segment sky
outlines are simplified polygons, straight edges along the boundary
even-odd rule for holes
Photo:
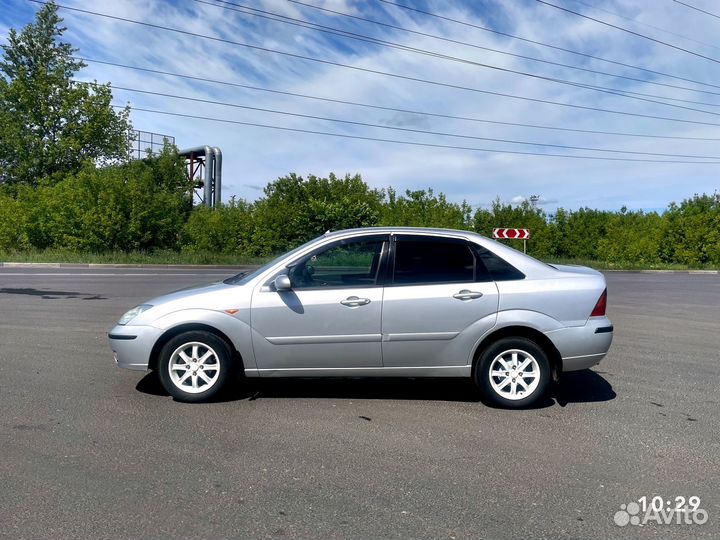
[[[177,147],[218,146],[223,150],[223,200],[234,196],[252,201],[262,196],[265,184],[293,172],[301,175],[360,174],[371,187],[393,187],[398,191],[433,188],[453,201],[484,207],[497,198],[509,204],[537,194],[546,210],[579,208],[663,210],[669,202],[720,189],[720,44],[716,45],[720,19],[671,0],[547,0],[553,4],[651,38],[647,39],[533,0],[304,0],[303,4],[288,0],[62,0],[58,4],[147,23],[143,25],[60,8],[67,30],[64,36],[88,62],[76,78],[112,83],[115,104],[189,115],[184,117],[133,110],[130,117],[136,129],[175,136]],[[4,0],[0,16],[0,43],[10,30],[31,22],[39,5],[25,0]],[[689,0],[685,3],[720,15],[720,6],[714,0]],[[191,79],[102,64],[97,60],[195,77]],[[289,95],[296,94],[364,104],[372,108]],[[232,121],[295,129],[301,132],[242,125]],[[620,161],[616,159],[694,161],[690,163]],[[384,141],[312,134],[308,130]],[[567,129],[621,133],[625,135],[578,132]],[[505,124],[529,124],[565,130]],[[604,93],[586,86],[605,87]],[[175,96],[151,95],[137,90]]]

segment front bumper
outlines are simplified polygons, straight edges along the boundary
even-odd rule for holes
[[[133,370],[138,370],[142,371],[147,370],[152,350],[154,346],[161,334],[163,330],[149,326],[116,325],[108,334],[109,343],[114,355],[116,364],[120,367]]]
[[[589,368],[597,364],[605,357],[612,343],[614,332],[612,322],[606,317],[592,317],[587,321],[586,325],[577,327],[567,327],[545,333],[559,351],[562,358],[562,372],[573,371]]]

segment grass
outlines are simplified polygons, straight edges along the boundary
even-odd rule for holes
[[[99,253],[81,252],[66,250],[48,249],[50,250],[39,250],[0,252],[0,262],[43,263],[112,264],[148,264],[171,265],[260,265],[271,259],[264,257],[253,257],[205,252],[193,253],[168,250],[157,250],[152,252],[140,251],[127,252],[119,251],[111,251]]]
[[[597,260],[577,259],[566,259],[561,258],[557,259],[546,259],[545,262],[550,263],[587,266],[599,270],[702,270],[718,270],[717,265],[705,264],[688,265],[675,263],[659,263],[623,262],[613,262]]]
[[[138,251],[131,252],[115,251],[96,253],[51,249],[50,250],[0,251],[0,262],[41,263],[112,264],[147,264],[170,265],[229,265],[233,266],[260,265],[270,260],[272,257],[255,257],[207,252],[180,252],[169,250],[157,250],[152,252]],[[562,264],[574,264],[591,267],[600,270],[718,270],[717,265],[706,264],[702,265],[686,265],[670,263],[648,263],[626,262],[619,263],[595,260],[561,259],[548,259],[544,262]]]

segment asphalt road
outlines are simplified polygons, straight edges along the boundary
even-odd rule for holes
[[[609,314],[616,326],[615,341],[608,357],[595,369],[568,375],[548,402],[533,410],[509,411],[490,408],[479,402],[472,386],[465,380],[325,380],[259,381],[227,395],[224,401],[201,405],[180,404],[165,395],[152,376],[116,369],[104,334],[127,308],[161,293],[228,275],[228,270],[1,269],[0,277],[0,538],[262,537],[275,538],[720,538],[720,365],[720,275],[609,273]],[[709,519],[705,524],[657,524],[617,526],[612,518],[624,503],[657,495],[666,500],[697,495]]]

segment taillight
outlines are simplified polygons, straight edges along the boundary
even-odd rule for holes
[[[591,317],[600,316],[605,316],[606,312],[607,302],[607,289],[605,289],[598,300],[595,306],[590,315]]]

